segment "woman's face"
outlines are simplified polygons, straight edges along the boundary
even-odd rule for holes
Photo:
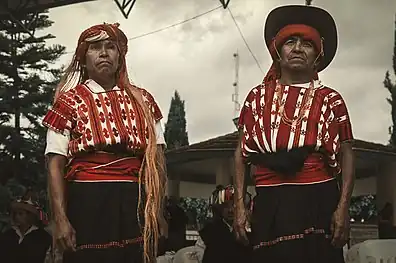
[[[102,40],[90,44],[87,51],[85,59],[85,63],[86,68],[89,78],[95,80],[105,78],[109,78],[113,79],[115,76],[119,66],[119,61],[120,55],[117,46],[115,42],[110,40]]]

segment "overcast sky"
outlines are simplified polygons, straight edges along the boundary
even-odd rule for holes
[[[130,41],[127,61],[130,75],[134,82],[149,90],[155,97],[161,108],[166,121],[172,95],[177,89],[186,103],[187,125],[190,143],[197,142],[235,131],[232,121],[234,114],[234,105],[231,98],[233,92],[234,70],[233,53],[238,49],[240,56],[240,100],[241,104],[251,88],[260,83],[264,75],[260,70],[244,44],[227,10],[219,9],[211,13],[177,27],[156,34]],[[374,142],[388,143],[388,128],[391,123],[390,108],[386,102],[389,93],[383,86],[385,71],[391,70],[394,38],[394,25],[396,10],[396,0],[313,0],[313,5],[324,8],[332,14],[338,26],[339,38],[339,48],[334,61],[320,76],[323,83],[339,91],[346,101],[351,117],[355,138]],[[130,14],[129,19],[125,19],[114,2],[109,0],[99,0],[92,2],[51,9],[49,18],[55,22],[48,31],[57,37],[52,43],[63,44],[70,51],[74,51],[78,37],[83,30],[94,24],[106,22],[119,22],[122,29],[129,38],[158,29],[207,11],[221,4],[219,0],[138,0]],[[250,46],[265,73],[272,62],[262,39],[262,30],[265,19],[270,10],[280,5],[295,4],[304,4],[305,0],[231,0],[229,6]],[[72,54],[67,54],[60,60],[59,65],[70,62]]]

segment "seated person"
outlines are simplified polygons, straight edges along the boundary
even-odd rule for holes
[[[213,219],[205,225],[199,233],[201,239],[197,245],[201,247],[205,247],[202,263],[216,263],[220,262],[237,263],[250,262],[252,248],[250,246],[246,246],[236,241],[233,231],[232,225],[233,223],[233,198],[234,190],[233,186],[222,187],[224,186],[218,186],[210,198],[210,204],[213,215]],[[251,197],[249,194],[246,199],[246,205],[249,206],[251,202]]]

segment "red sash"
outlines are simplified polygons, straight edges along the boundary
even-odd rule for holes
[[[142,163],[141,159],[134,157],[121,157],[110,153],[94,152],[96,153],[85,154],[81,156],[73,158],[68,165],[67,173],[64,179],[71,181],[130,181],[139,182],[139,171]]]
[[[310,154],[305,161],[303,169],[294,176],[282,176],[267,168],[266,167],[256,166],[256,170],[254,174],[255,182],[256,186],[266,186],[282,184],[307,184],[320,182],[333,179],[334,177],[329,174],[329,170],[325,164],[322,155],[318,154]]]

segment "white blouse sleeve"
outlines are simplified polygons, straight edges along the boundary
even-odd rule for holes
[[[70,135],[69,131],[65,130],[65,134],[61,134],[54,131],[50,129],[48,129],[46,142],[47,142],[45,153],[46,154],[52,153],[62,155],[67,157],[68,151],[68,147],[70,139]],[[166,145],[163,129],[161,121],[157,121],[155,125],[156,136],[157,144],[161,144]]]
[[[157,144],[167,145],[166,144],[166,142],[164,136],[164,130],[162,124],[162,122],[161,121],[157,121],[155,125],[155,129],[156,135]]]
[[[70,139],[70,132],[67,130],[65,130],[64,134],[58,133],[52,130],[53,129],[48,129],[47,133],[45,155],[51,153],[62,155],[66,157],[67,157],[68,151],[68,146]]]

